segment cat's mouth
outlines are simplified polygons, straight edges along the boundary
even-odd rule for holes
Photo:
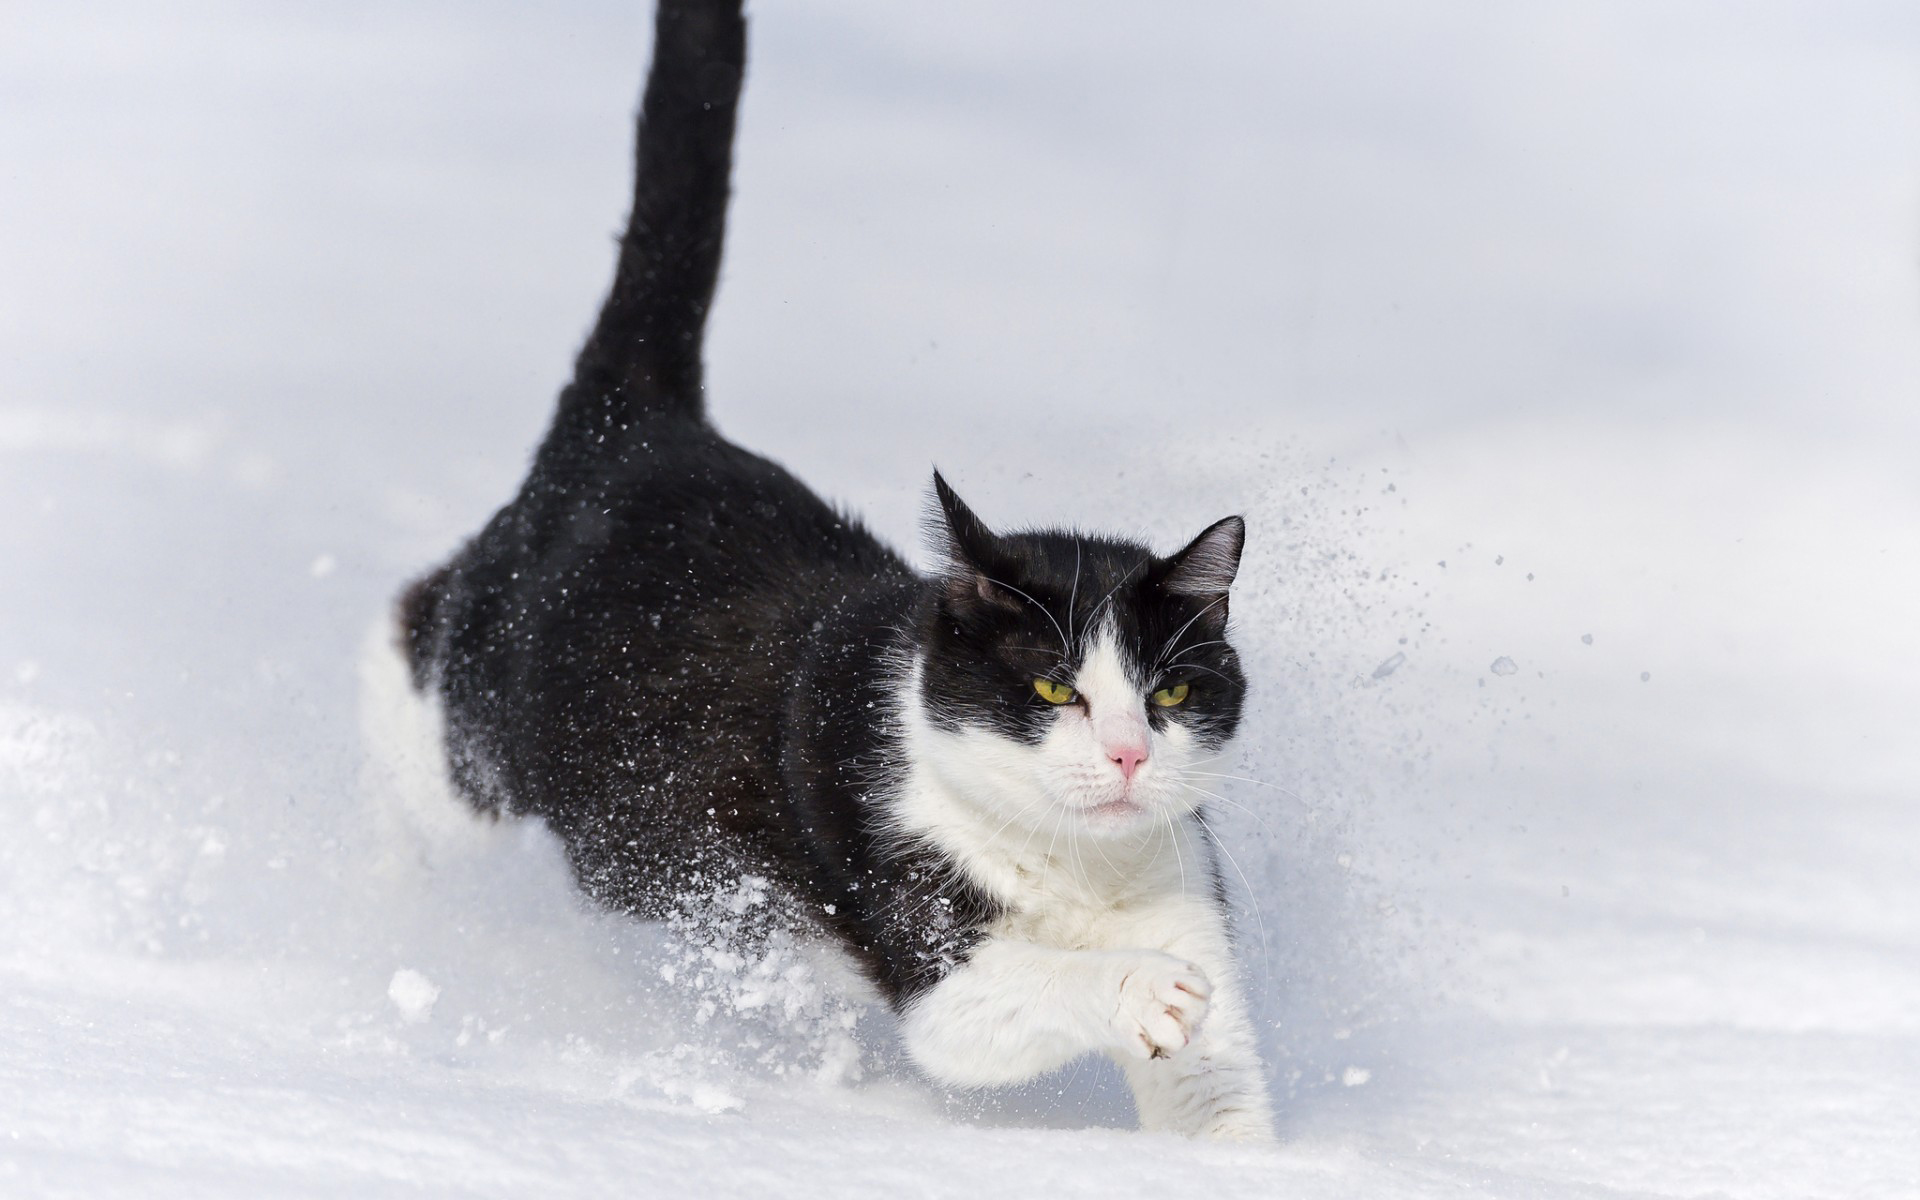
[[[1121,820],[1137,816],[1145,811],[1144,806],[1130,798],[1123,798],[1085,807],[1080,810],[1083,816],[1104,820]]]

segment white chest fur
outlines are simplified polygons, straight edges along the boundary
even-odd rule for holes
[[[970,881],[993,899],[1004,915],[993,932],[1065,948],[1112,945],[1114,924],[1127,924],[1152,910],[1212,906],[1211,868],[1206,847],[1190,816],[1169,814],[1146,822],[1135,831],[1113,835],[1089,834],[1071,812],[1034,813],[1025,821],[985,811],[948,787],[928,766],[910,766],[907,787],[897,801],[899,831],[929,843],[958,865]]]

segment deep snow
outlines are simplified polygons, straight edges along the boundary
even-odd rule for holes
[[[1920,14],[1904,3],[1786,4],[1727,13],[1656,5],[968,5],[940,11],[854,0],[757,10],[730,254],[709,352],[717,420],[911,547],[934,460],[990,521],[1099,523],[1171,544],[1231,510],[1254,531],[1235,616],[1260,692],[1220,811],[1283,1119],[1278,1149],[1226,1149],[1134,1135],[1112,1073],[1091,1063],[1010,1095],[940,1097],[896,1062],[883,1020],[836,1001],[830,963],[720,960],[701,942],[581,909],[543,832],[397,820],[392,779],[366,765],[358,704],[361,646],[387,597],[506,498],[609,272],[648,20],[641,6],[332,5],[258,9],[203,2],[16,9],[0,49],[0,504],[0,1195],[977,1195],[982,1194],[1896,1196],[1920,1194],[1920,549],[1920,304]]]

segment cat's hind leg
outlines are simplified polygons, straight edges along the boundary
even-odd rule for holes
[[[360,727],[365,754],[362,761],[361,790],[368,804],[382,858],[392,863],[429,859],[440,853],[479,849],[497,837],[497,820],[479,815],[453,785],[448,765],[444,716],[436,691],[417,687],[393,618],[384,615],[364,636],[358,662]]]

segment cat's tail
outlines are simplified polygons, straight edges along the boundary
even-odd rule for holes
[[[613,442],[624,429],[661,419],[699,422],[703,418],[701,346],[722,252],[736,114],[744,67],[745,27],[741,0],[659,0],[652,62],[637,127],[635,194],[612,285],[597,323],[577,359],[573,381],[563,393],[555,430]]]

